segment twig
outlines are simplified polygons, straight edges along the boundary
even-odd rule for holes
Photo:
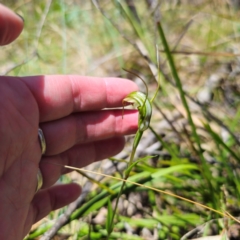
[[[48,0],[43,13],[41,17],[41,19],[38,26],[36,34],[37,39],[35,48],[38,49],[39,40],[41,35],[42,29],[43,27],[48,13],[52,2],[52,0]]]
[[[171,53],[175,51],[178,46],[185,35],[192,24],[193,23],[193,19],[191,19],[191,20],[187,22],[187,23],[184,27],[183,31],[182,32],[178,38],[172,50],[171,49]]]
[[[226,52],[210,52],[194,51],[187,51],[181,50],[183,51],[179,50],[178,51],[176,50],[171,50],[170,52],[173,54],[191,55],[199,55],[206,56],[219,57],[223,56],[221,57],[233,57],[240,56],[240,52],[239,54],[230,53]],[[165,50],[158,50],[161,52],[165,52]]]
[[[38,56],[37,52],[35,51],[31,54],[30,58],[26,59],[21,62],[14,65],[10,67],[1,73],[0,74],[1,75],[3,76],[6,75],[15,69],[21,66],[26,64],[32,60],[35,56]]]
[[[219,219],[213,219],[199,226],[198,226],[190,231],[184,235],[182,236],[180,240],[194,239],[195,240],[212,240],[212,239],[217,240],[221,240],[222,238],[222,236],[220,235],[213,236],[199,237],[199,235],[203,234],[205,231],[206,226],[210,225],[211,224],[220,220],[224,220],[226,218],[223,218]],[[193,238],[196,237],[198,238]],[[237,219],[239,219],[238,217]]]
[[[161,109],[154,101],[153,103],[154,105],[157,109],[162,115],[167,122],[171,127],[173,131],[178,136],[179,140],[183,140],[183,139],[182,137],[173,124],[172,121],[170,121],[166,115]]]

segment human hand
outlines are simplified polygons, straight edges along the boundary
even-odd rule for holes
[[[59,185],[52,186],[61,175],[69,171],[60,166],[65,165],[80,167],[116,154],[124,147],[124,135],[135,133],[137,129],[138,115],[136,111],[132,110],[125,111],[123,120],[121,110],[111,110],[117,107],[121,107],[123,98],[131,92],[137,90],[137,86],[132,82],[128,80],[112,78],[99,78],[75,76],[47,76],[13,77],[0,76],[0,83],[0,194],[0,239],[9,240],[23,239],[30,229],[32,224],[44,217],[51,211],[64,206],[75,200],[81,192],[81,188],[77,184]],[[20,18],[4,6],[0,4],[0,45],[4,45],[13,41],[22,32],[23,22]],[[47,149],[46,154],[42,157],[38,134],[39,126],[45,135]],[[43,185],[41,190],[35,194],[37,182],[37,174],[39,167],[43,177]],[[50,164],[50,162],[58,163],[59,165]],[[101,109],[111,108],[107,110]]]

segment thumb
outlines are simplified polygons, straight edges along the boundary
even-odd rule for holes
[[[0,4],[0,45],[5,45],[10,43],[16,39],[18,37],[22,30],[24,25],[23,19],[6,7],[4,5]]]

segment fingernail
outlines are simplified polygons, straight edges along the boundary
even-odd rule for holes
[[[19,14],[17,12],[16,15],[17,15],[21,18],[23,22],[25,22],[24,18]]]

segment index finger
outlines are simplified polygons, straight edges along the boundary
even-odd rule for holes
[[[121,107],[123,98],[131,92],[139,90],[136,84],[130,80],[118,78],[102,78],[71,75],[64,76],[58,75],[54,75],[52,76],[41,76],[23,77],[21,78],[27,85],[33,94],[38,104],[40,113],[40,122],[54,120],[68,115],[74,112],[97,110],[109,108]]]

